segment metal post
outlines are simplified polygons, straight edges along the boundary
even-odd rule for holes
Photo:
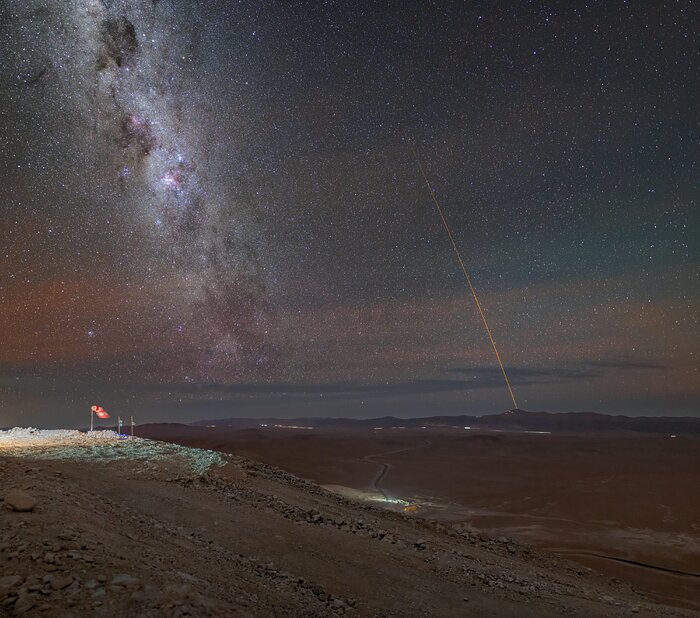
[[[93,432],[93,423],[94,413],[91,408],[90,415],[90,432]]]
[[[133,439],[134,435],[134,418],[132,414],[131,419],[131,436]]]

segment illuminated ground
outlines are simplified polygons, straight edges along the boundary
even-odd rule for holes
[[[133,460],[153,461],[162,459],[181,460],[195,472],[204,472],[213,465],[220,465],[224,463],[225,455],[207,450],[190,448],[169,443],[122,435],[110,430],[83,432],[75,430],[41,430],[33,428],[14,428],[7,431],[0,431],[0,456],[22,457],[35,459],[58,460],[88,460],[92,461]]]

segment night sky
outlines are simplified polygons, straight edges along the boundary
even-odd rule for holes
[[[142,422],[242,416],[411,416],[496,413],[512,408],[498,365],[412,152],[414,143],[476,285],[522,409],[656,415],[700,414],[698,311],[698,13],[691,2],[303,2],[151,0],[3,0],[0,11],[0,426],[86,424],[91,403]]]

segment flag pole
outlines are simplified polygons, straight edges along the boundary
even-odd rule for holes
[[[93,423],[94,413],[92,409],[91,408],[90,415],[90,432],[93,432]]]

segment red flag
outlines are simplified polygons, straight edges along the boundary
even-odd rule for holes
[[[91,408],[92,412],[95,413],[96,416],[101,419],[105,419],[109,418],[109,414],[100,406],[94,405]]]

